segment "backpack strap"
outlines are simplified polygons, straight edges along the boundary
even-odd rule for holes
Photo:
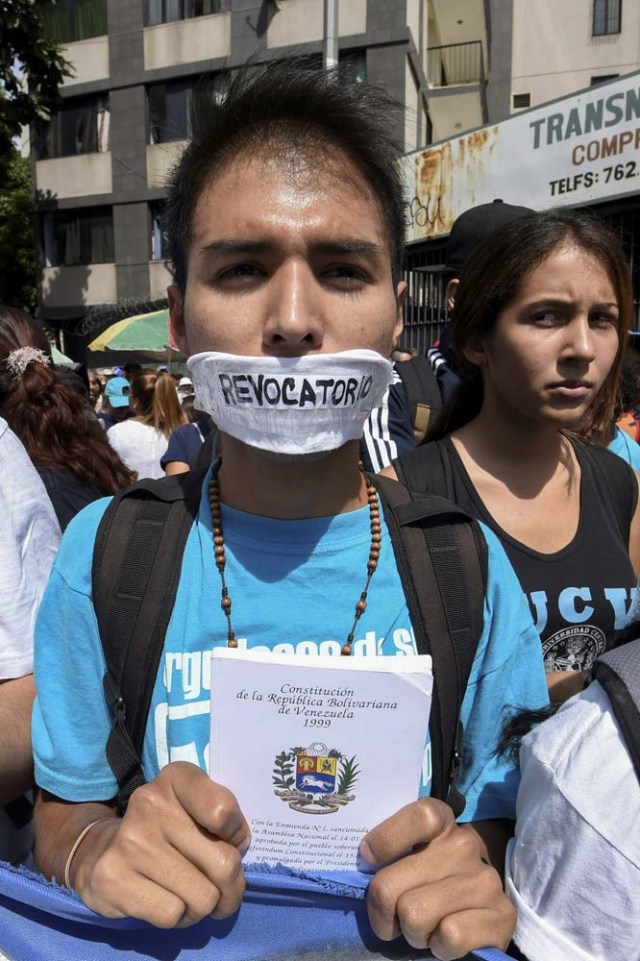
[[[379,475],[368,475],[369,479],[379,491],[414,631],[418,653],[432,655],[434,684],[430,724],[432,763],[432,795],[448,802],[457,816],[463,812],[465,801],[457,787],[462,751],[461,707],[483,626],[484,603],[487,574],[487,546],[479,525],[454,504],[439,497],[416,495],[399,483]]]
[[[415,436],[418,444],[424,439],[429,423],[432,411],[439,411],[443,405],[437,380],[427,356],[419,355],[409,360],[396,363],[395,369],[404,386]]]
[[[628,546],[631,523],[636,509],[638,498],[638,486],[633,469],[623,458],[597,444],[589,443],[581,443],[581,447],[593,468],[613,510],[624,544]]]
[[[166,631],[176,596],[186,541],[199,507],[201,487],[208,465],[197,470],[154,481],[146,480],[124,490],[112,499],[99,524],[94,547],[92,577],[93,601],[106,663],[104,692],[113,716],[113,725],[106,747],[107,758],[118,783],[117,803],[120,813],[124,812],[133,791],[145,781],[141,760],[144,735]]]
[[[454,501],[454,486],[449,454],[445,442],[439,441],[425,444],[413,450],[404,451],[393,462],[399,481],[412,491],[436,496]]]
[[[593,677],[598,680],[608,695],[631,757],[639,782],[640,780],[640,640],[635,640],[607,652],[594,662],[592,673]]]

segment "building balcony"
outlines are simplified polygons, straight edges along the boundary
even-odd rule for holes
[[[435,89],[445,87],[484,83],[486,80],[482,44],[480,40],[428,48],[427,65],[427,77],[430,88]]]
[[[151,300],[158,300],[167,296],[167,288],[173,281],[166,261],[162,260],[158,260],[149,262],[149,295]]]
[[[144,29],[144,64],[147,71],[185,64],[210,61],[230,56],[231,50],[231,17],[229,13],[220,13],[207,16],[200,16],[180,21],[156,25]]]
[[[110,74],[109,67],[109,41],[108,36],[98,36],[70,43],[62,47],[61,52],[70,63],[73,69],[73,75],[64,80],[62,87],[65,90],[74,85],[83,84],[108,79]]]
[[[484,62],[483,43],[479,40],[456,44],[452,44],[430,48],[427,53],[427,77],[429,88],[429,112],[433,127],[433,140],[438,141],[482,125],[487,122],[486,91],[486,78]]]
[[[156,188],[165,189],[168,175],[173,166],[179,161],[188,141],[174,141],[172,142],[148,145],[146,149],[147,179],[148,188]]]
[[[45,267],[42,277],[42,304],[45,309],[96,305],[117,302],[116,268],[114,263],[73,266]]]
[[[36,191],[40,194],[57,199],[63,199],[94,195],[108,194],[112,192],[112,165],[110,152],[97,152],[37,161],[35,167]]]
[[[324,35],[324,4],[315,0],[286,0],[272,15],[267,31],[267,45],[269,49],[306,43],[323,40]],[[338,31],[339,36],[351,36],[366,33],[367,25],[367,0],[350,0],[339,5]]]

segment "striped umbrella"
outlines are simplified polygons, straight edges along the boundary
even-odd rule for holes
[[[95,351],[112,350],[150,352],[158,352],[176,348],[171,342],[168,328],[169,312],[167,308],[149,313],[138,315],[121,320],[110,326],[95,338],[88,346],[88,350]]]

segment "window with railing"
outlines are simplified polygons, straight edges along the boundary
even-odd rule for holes
[[[112,263],[114,258],[113,216],[111,207],[97,207],[92,209],[53,212],[46,214],[44,220],[44,236],[45,258],[47,267],[85,265],[101,263]]]
[[[427,52],[427,70],[429,87],[441,87],[462,84],[478,83],[485,80],[482,44],[480,40],[429,48]]]
[[[151,26],[183,20],[228,11],[229,7],[229,0],[145,0],[145,25]]]
[[[59,110],[53,113],[49,122],[41,122],[35,125],[34,136],[34,151],[37,159],[42,160],[98,152],[105,152],[109,150],[109,136],[110,118],[107,94],[65,100]]]
[[[594,0],[593,13],[592,36],[599,36],[612,35],[621,33],[621,12],[622,0]]]
[[[65,44],[107,34],[108,30],[107,19],[107,0],[57,0],[54,6],[42,7],[41,14],[45,27],[47,38],[61,44]]]

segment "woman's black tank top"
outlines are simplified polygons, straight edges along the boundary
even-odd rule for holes
[[[444,442],[449,455],[456,503],[488,526],[499,538],[526,594],[534,621],[541,639],[546,671],[589,670],[595,658],[614,645],[616,633],[628,626],[632,617],[638,618],[640,611],[634,612],[636,579],[617,519],[596,470],[579,443],[573,444],[581,471],[580,492],[580,516],[576,535],[570,543],[556,553],[544,554],[525,546],[499,527],[482,502],[453,443],[448,437]]]

